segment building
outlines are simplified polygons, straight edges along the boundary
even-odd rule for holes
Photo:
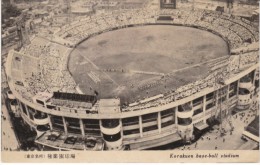
[[[61,92],[57,91],[41,93],[37,91],[37,87],[26,86],[25,77],[36,77],[35,81],[41,80],[41,74],[37,78],[37,73],[42,71],[38,68],[42,62],[38,54],[34,55],[23,54],[23,52],[10,51],[7,60],[6,70],[10,89],[9,100],[16,100],[17,104],[16,108],[25,122],[29,124],[37,133],[37,139],[34,141],[44,150],[52,149],[59,150],[122,150],[126,149],[135,150],[141,150],[164,145],[176,142],[181,142],[186,143],[192,141],[202,132],[212,124],[214,120],[220,121],[231,113],[232,108],[236,107],[240,112],[251,107],[253,94],[258,91],[259,77],[258,46],[255,50],[248,47],[237,53],[213,62],[208,76],[200,81],[194,82],[191,89],[171,91],[167,93],[141,100],[135,104],[128,105],[128,107],[122,107],[118,98],[97,99],[96,95],[86,95],[69,92]],[[111,20],[116,21],[114,17],[105,16],[99,23],[104,26],[99,26],[98,31],[92,31],[96,34],[113,29],[120,28],[126,28],[128,24],[138,26],[143,26],[153,24],[157,24],[156,20],[160,16],[160,12],[151,14],[142,10],[145,14],[141,14],[136,11],[129,14],[135,14],[142,19],[136,21],[128,22],[132,17],[125,16],[119,21],[125,26],[114,24],[106,26],[103,20]],[[197,14],[187,23],[181,19],[186,17],[175,15],[174,11],[170,10],[168,15],[173,15],[174,19],[168,22],[168,24],[198,28],[209,31],[223,37],[220,32],[227,30],[231,36],[233,31],[223,28],[219,33],[219,28],[215,28],[216,24],[210,29],[211,24],[203,22],[211,19],[192,19],[201,14]],[[71,24],[70,30],[74,31],[73,26],[77,28],[76,33],[78,34],[81,29],[80,25],[86,26],[85,20],[90,24],[91,19],[85,19]],[[259,34],[252,29],[252,41],[258,44],[258,40],[255,35]],[[238,40],[233,41],[233,36],[230,38],[226,37],[231,48]],[[246,43],[248,38],[240,39],[241,43],[236,46],[241,47]],[[229,22],[237,26],[236,30],[244,27],[231,21]],[[68,48],[64,45],[58,44],[56,48]],[[214,17],[214,13],[207,11],[210,18]],[[66,34],[64,37],[68,37],[69,31],[65,26]],[[236,33],[243,33],[247,30],[244,29]],[[46,45],[51,44],[52,41],[46,41]],[[235,19],[231,20],[244,21],[239,18]],[[223,16],[227,22],[229,18]],[[38,46],[39,49],[44,47],[48,46]],[[65,35],[62,30],[60,35]],[[125,12],[119,14],[127,14],[126,10]],[[175,21],[179,21],[178,25]],[[51,54],[55,54],[54,50]],[[33,90],[30,94],[29,90]]]
[[[159,106],[137,111],[121,112],[119,105],[120,100],[116,99],[99,100],[97,103],[94,96],[89,96],[70,94],[61,94],[57,93],[51,94],[39,94],[33,98],[33,102],[26,100],[17,92],[12,84],[13,79],[9,79],[9,84],[10,88],[13,93],[9,92],[9,99],[13,100],[17,100],[17,106],[23,119],[37,131],[38,135],[36,142],[41,145],[62,150],[83,149],[81,145],[72,145],[66,149],[66,145],[62,146],[57,146],[59,137],[67,135],[76,137],[73,144],[82,143],[77,141],[78,137],[85,136],[89,138],[94,138],[99,146],[105,145],[104,149],[113,150],[118,150],[128,146],[132,150],[149,148],[166,144],[182,140],[189,141],[194,138],[194,132],[201,131],[208,127],[210,119],[219,115],[218,106],[222,101],[222,113],[226,115],[230,107],[236,107],[242,110],[250,107],[252,94],[255,88],[254,84],[257,80],[255,74],[259,64],[256,64],[225,81],[224,85],[218,88],[214,87],[208,88],[183,99],[177,100],[169,104]],[[45,139],[54,136],[55,132],[59,134],[55,140],[49,141]],[[10,55],[7,58],[15,58]]]
[[[246,127],[244,133],[243,131],[243,136],[248,139],[252,140],[258,143],[259,145],[259,116],[256,116],[254,120]]]

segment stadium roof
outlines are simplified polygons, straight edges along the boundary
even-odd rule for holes
[[[54,99],[67,100],[73,101],[84,102],[88,102],[95,103],[97,99],[96,96],[90,95],[77,94],[71,93],[55,92],[53,93],[53,97]]]

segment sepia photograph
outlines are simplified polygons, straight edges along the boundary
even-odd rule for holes
[[[1,148],[2,162],[32,162],[36,163],[45,162],[161,162],[259,162],[259,20],[259,0],[254,0],[1,0]]]

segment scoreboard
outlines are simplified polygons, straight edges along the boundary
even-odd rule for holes
[[[176,9],[176,0],[160,0],[160,8],[163,9]]]

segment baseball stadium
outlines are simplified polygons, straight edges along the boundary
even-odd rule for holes
[[[181,144],[192,143],[217,123],[225,122],[230,128],[235,127],[232,123],[230,117],[232,113],[242,111],[251,107],[253,98],[259,91],[259,60],[258,53],[259,49],[258,28],[251,21],[241,17],[217,11],[196,8],[192,10],[177,8],[172,9],[167,7],[158,9],[145,9],[118,10],[90,16],[82,16],[63,26],[54,33],[46,37],[36,35],[30,39],[30,43],[22,47],[19,51],[13,50],[9,52],[6,64],[6,72],[9,88],[7,95],[11,103],[12,110],[22,118],[37,134],[35,142],[42,150],[90,150],[94,151],[103,150],[143,150],[173,144]],[[259,132],[254,131],[245,133],[244,137],[259,142]]]

